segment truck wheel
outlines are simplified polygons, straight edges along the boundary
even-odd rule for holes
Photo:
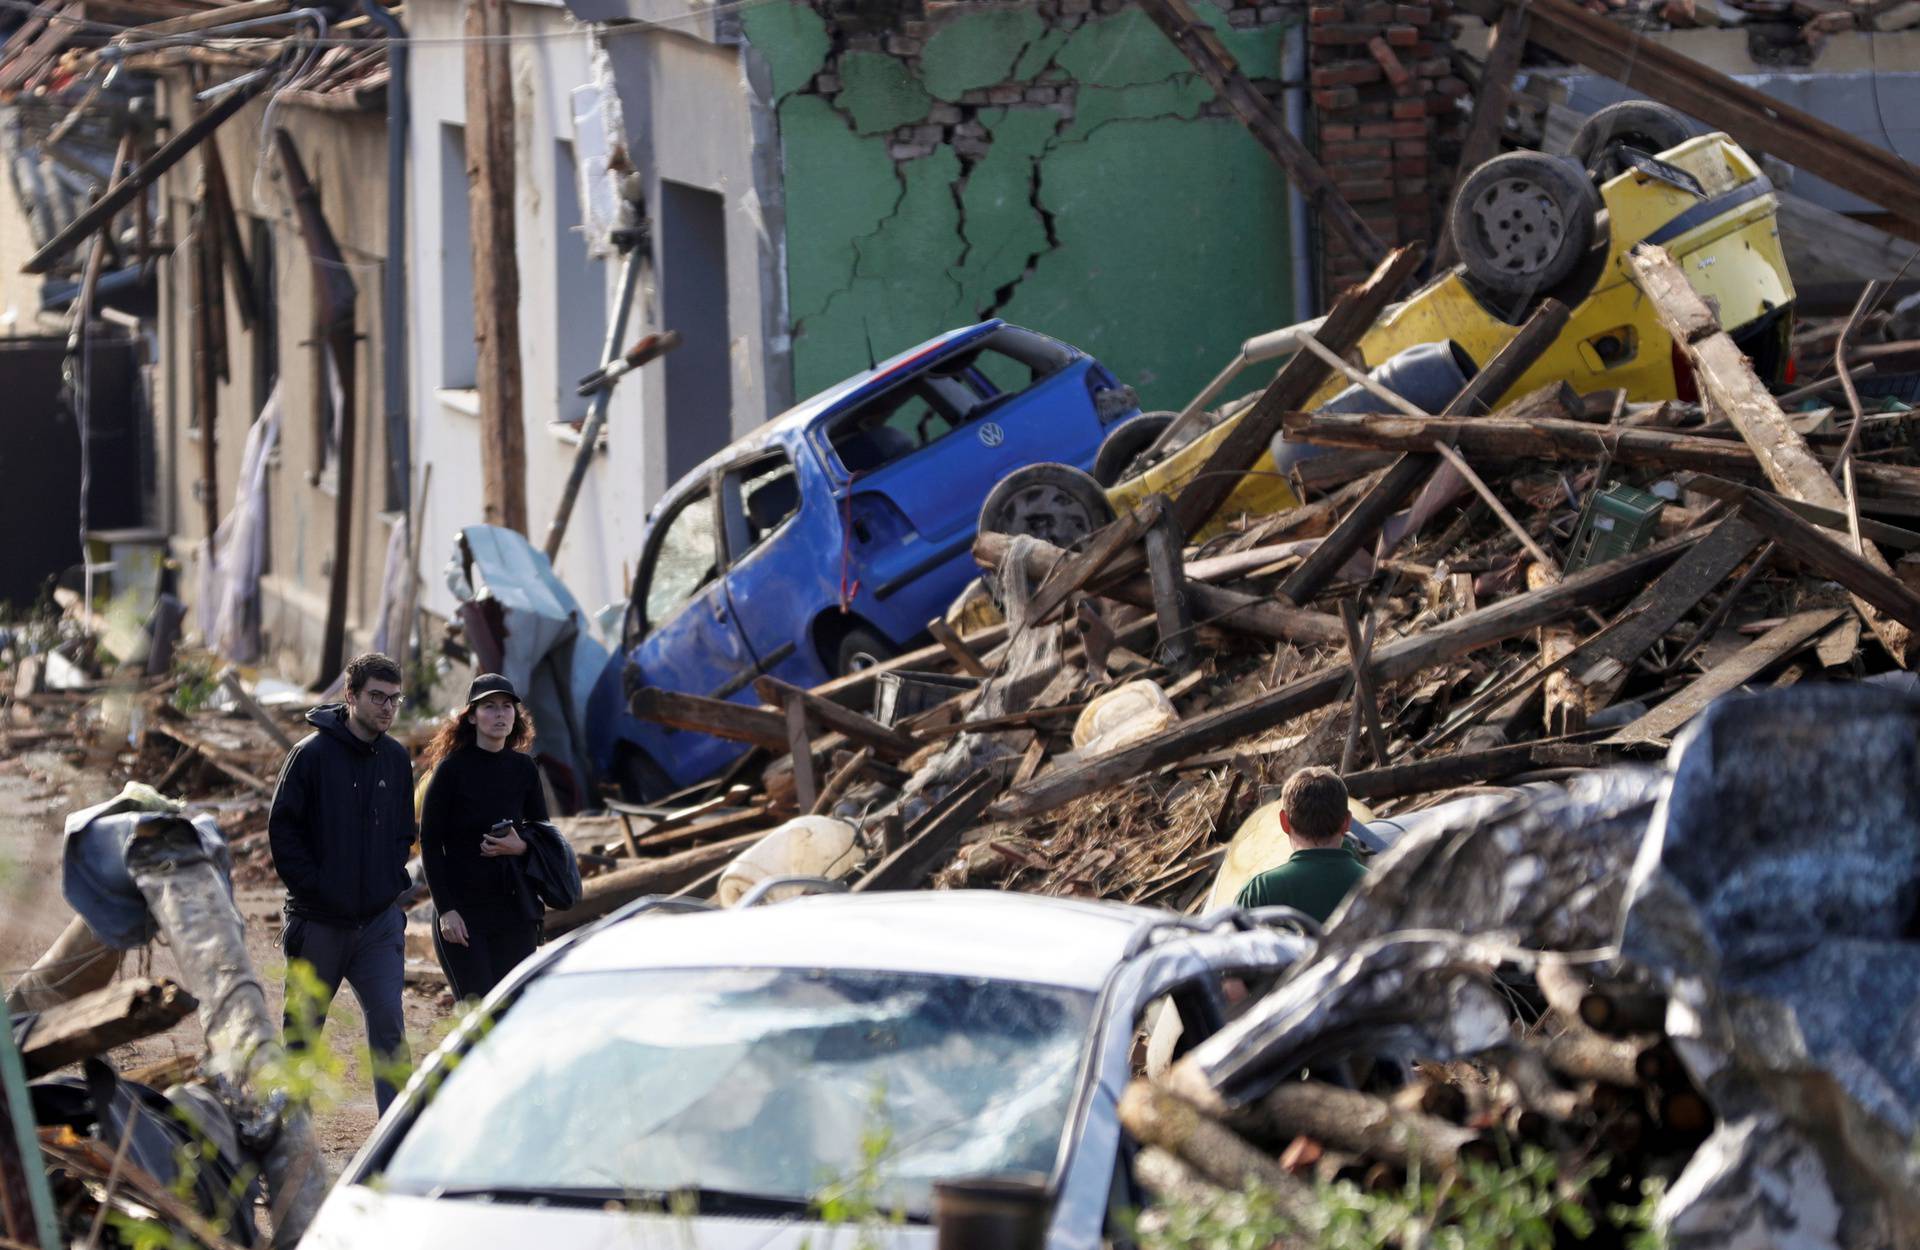
[[[1007,475],[991,490],[980,512],[978,528],[983,531],[1028,535],[1062,548],[1071,548],[1114,519],[1115,513],[1100,484],[1092,476],[1072,466],[1056,463],[1040,463],[1024,466]]]
[[[1602,206],[1598,191],[1580,169],[1568,160],[1535,152],[1510,152],[1490,159],[1469,175],[1452,202],[1449,225],[1456,248],[1471,278],[1498,295],[1526,297],[1552,288],[1572,274],[1594,239],[1595,216]]]
[[[1091,472],[1096,481],[1103,487],[1110,487],[1127,476],[1140,456],[1176,418],[1177,413],[1160,411],[1147,413],[1125,420],[1108,433],[1098,449]]]
[[[1598,110],[1585,120],[1573,138],[1568,154],[1603,183],[1617,175],[1626,168],[1618,153],[1621,146],[1631,147],[1653,156],[1692,137],[1695,129],[1685,116],[1672,108],[1648,101],[1633,100],[1617,103]]]

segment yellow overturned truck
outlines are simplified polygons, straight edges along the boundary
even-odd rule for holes
[[[1723,133],[1693,135],[1687,118],[1661,105],[1633,100],[1598,111],[1581,128],[1567,157],[1520,150],[1495,157],[1469,174],[1455,195],[1447,223],[1460,261],[1386,314],[1358,345],[1364,365],[1378,382],[1431,412],[1446,405],[1470,372],[1509,342],[1542,299],[1554,297],[1573,309],[1566,330],[1502,400],[1563,380],[1581,394],[1621,389],[1633,402],[1695,397],[1686,361],[1629,275],[1625,256],[1639,242],[1655,243],[1669,251],[1768,383],[1784,380],[1794,292],[1779,240],[1774,187],[1753,158]],[[1251,339],[1183,412],[1141,414],[1112,431],[1091,475],[1061,464],[1026,465],[1001,481],[982,506],[981,529],[1023,532],[1066,546],[1152,493],[1178,493],[1245,410],[1213,415],[1206,410],[1241,370],[1293,353],[1319,323],[1311,321]],[[1218,510],[1217,518],[1282,511],[1300,502],[1270,451]],[[1377,412],[1380,401],[1336,378],[1311,405]]]

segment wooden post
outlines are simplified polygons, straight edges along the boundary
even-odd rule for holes
[[[1144,537],[1152,601],[1158,627],[1158,659],[1176,676],[1191,670],[1195,657],[1193,619],[1184,581],[1181,536],[1170,512],[1161,509]]]
[[[817,800],[817,794],[811,755],[811,745],[806,704],[797,698],[786,703],[785,714],[788,744],[795,781],[797,806],[801,812],[811,812]]]
[[[191,408],[196,417],[199,448],[200,476],[196,485],[202,514],[203,536],[209,545],[208,559],[212,559],[211,544],[219,522],[217,479],[217,395],[209,287],[210,283],[220,281],[217,273],[209,274],[209,238],[212,227],[203,189],[195,205],[191,230],[194,242],[187,258],[191,307],[192,367]]]
[[[482,518],[488,523],[527,532],[525,447],[518,311],[520,297],[516,250],[514,117],[506,0],[469,0],[465,23],[466,155],[469,195],[483,482]]]

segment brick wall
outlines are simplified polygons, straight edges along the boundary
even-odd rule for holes
[[[1460,106],[1469,85],[1453,73],[1447,21],[1453,0],[1407,3],[1390,0],[1314,0],[1308,10],[1309,75],[1319,157],[1343,195],[1378,237],[1391,244],[1416,240],[1432,242],[1441,226],[1452,177],[1449,157],[1457,153],[1464,116]],[[1333,232],[1324,231],[1323,286],[1330,296],[1364,275],[1366,267]]]

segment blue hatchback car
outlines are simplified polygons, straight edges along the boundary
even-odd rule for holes
[[[1139,412],[1133,393],[1092,356],[1043,335],[993,320],[941,335],[819,394],[726,448],[675,484],[648,516],[621,645],[593,690],[586,713],[595,767],[629,798],[654,798],[713,776],[747,749],[739,743],[640,721],[628,712],[630,694],[644,686],[753,703],[752,681],[766,673],[802,687],[813,686],[912,646],[976,573],[970,551],[983,501],[999,480],[1020,465],[1050,461],[1088,468],[1111,427]]]

